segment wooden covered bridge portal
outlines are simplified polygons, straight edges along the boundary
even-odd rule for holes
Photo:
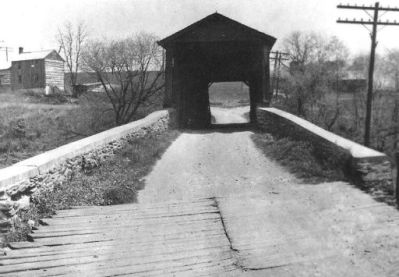
[[[158,42],[166,51],[165,84],[166,88],[165,101],[165,107],[172,107],[177,110],[179,127],[202,128],[211,125],[211,119],[208,88],[212,82],[224,82],[241,81],[249,85],[250,103],[251,108],[250,115],[251,122],[256,122],[256,106],[269,104],[271,95],[270,89],[269,58],[270,51],[276,40],[275,38],[246,26],[218,13],[214,13]]]

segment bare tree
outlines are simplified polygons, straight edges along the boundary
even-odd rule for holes
[[[157,44],[155,36],[145,33],[118,40],[109,40],[93,41],[89,43],[84,55],[85,64],[90,70],[95,73],[98,80],[101,84],[103,90],[112,106],[115,116],[115,122],[117,125],[124,124],[132,120],[140,107],[153,104],[158,98],[164,87],[164,61],[163,52]]]
[[[77,80],[78,72],[81,68],[81,61],[82,51],[85,43],[88,37],[87,31],[87,27],[83,21],[78,22],[75,26],[68,20],[62,27],[58,28],[58,32],[56,38],[59,44],[60,49],[65,59],[67,68],[69,74],[72,91],[72,97],[78,97]]]
[[[286,87],[286,102],[291,111],[303,117],[320,124],[331,130],[338,120],[341,111],[340,107],[339,94],[335,93],[339,90],[339,82],[342,78],[344,74],[345,60],[348,55],[348,51],[341,41],[335,37],[326,37],[312,32],[308,33],[302,32],[292,32],[284,41],[284,48],[289,54],[292,61],[287,78]]]

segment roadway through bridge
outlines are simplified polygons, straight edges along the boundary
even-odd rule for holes
[[[52,276],[56,275],[85,276],[307,276],[399,276],[399,218],[397,210],[383,203],[376,202],[367,194],[345,182],[306,184],[297,179],[285,169],[262,154],[251,141],[251,130],[231,132],[213,130],[184,133],[171,145],[146,178],[146,187],[139,195],[139,203],[106,207],[85,207],[61,211],[32,235],[33,242],[13,243],[8,255],[0,258],[0,272],[2,276]]]

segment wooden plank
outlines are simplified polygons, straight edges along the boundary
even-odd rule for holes
[[[9,247],[14,250],[16,249],[20,249],[39,248],[49,246],[54,247],[59,246],[74,245],[94,243],[99,243],[103,242],[108,243],[113,243],[111,242],[117,243],[119,242],[118,238],[110,237],[111,238],[104,237],[102,238],[91,239],[89,238],[84,238],[78,241],[76,240],[71,241],[71,240],[61,243],[55,244],[52,242],[45,244],[34,242],[15,242],[9,243]],[[225,234],[220,234],[220,232],[214,232],[214,234],[207,234],[207,238],[217,237],[222,238],[223,238]],[[143,243],[137,242],[135,243],[139,246],[149,245],[153,243],[147,241]],[[181,243],[185,243],[188,239],[186,240],[182,238],[180,238],[180,239]],[[169,243],[169,241],[165,241],[165,243]],[[172,239],[171,239],[170,241],[176,241]],[[133,235],[130,237],[134,237]]]
[[[180,272],[184,275],[183,273],[189,271],[200,272],[204,272],[207,268],[211,267],[220,269],[226,267],[227,272],[236,270],[236,266],[234,266],[233,261],[229,255],[225,257],[220,257],[215,262],[215,258],[201,261],[195,259],[189,260],[185,260],[185,264],[162,264],[150,267],[145,265],[141,266],[118,265],[115,269],[112,264],[110,268],[105,264],[95,264],[93,263],[85,265],[76,265],[72,267],[63,267],[49,268],[42,270],[18,272],[18,276],[33,276],[37,277],[42,276],[53,276],[57,275],[74,276],[85,276],[89,275],[100,276],[121,276],[125,275],[142,276],[164,276],[169,273]],[[215,276],[227,276],[223,273],[220,275]],[[14,276],[12,275],[4,274],[4,276]]]
[[[166,203],[162,205],[144,205],[130,204],[107,206],[103,206],[85,207],[62,210],[57,211],[55,217],[59,216],[63,217],[72,216],[97,215],[99,214],[116,212],[123,211],[139,212],[166,211],[171,210],[169,211],[188,209],[195,209],[198,207],[214,207],[214,201],[203,201],[201,202],[184,202],[181,204],[174,202],[170,204]]]
[[[50,218],[41,220],[44,224],[51,225],[66,224],[64,223],[73,224],[85,223],[90,224],[96,222],[123,220],[135,221],[140,222],[140,221],[144,222],[147,220],[152,220],[156,219],[161,220],[172,220],[181,218],[186,217],[194,217],[213,214],[218,214],[218,211],[215,209],[205,209],[203,210],[199,210],[194,213],[193,211],[187,211],[171,213],[159,213],[141,214],[121,213],[116,214],[92,216],[75,217],[67,218],[68,219],[60,218]]]
[[[204,259],[208,260],[210,255],[206,250],[204,253],[194,255],[183,253],[175,253],[171,256],[163,256],[159,258],[148,261],[135,260],[125,253],[116,253],[113,255],[94,256],[78,258],[70,258],[46,262],[34,262],[15,265],[6,265],[0,267],[0,273],[11,273],[29,270],[35,270],[59,267],[68,265],[71,266],[93,264],[107,266],[107,268],[113,267],[118,268],[125,266],[134,266],[137,273],[144,269],[148,270],[155,267],[160,268],[163,266],[176,266],[184,264],[188,260],[192,260],[196,261]],[[227,251],[216,251],[223,255],[231,257],[231,253],[228,249]]]
[[[220,217],[219,212],[205,212],[197,214],[193,213],[188,213],[170,216],[170,217],[163,216],[145,217],[140,218],[128,217],[122,218],[127,222],[159,222],[165,222],[165,220],[171,220],[181,221],[195,219],[199,220],[200,219],[214,219]],[[85,223],[88,224],[94,224],[96,223],[100,225],[103,224],[111,224],[116,223],[122,219],[118,217],[101,217],[103,218],[98,217],[93,219],[89,221],[81,219],[74,220],[70,222],[65,220],[59,220],[45,219],[41,221],[47,225],[62,226],[80,226]]]
[[[221,220],[219,216],[214,216],[210,217],[201,217],[193,220],[186,218],[179,220],[170,222],[166,221],[157,220],[137,221],[137,222],[133,220],[127,221],[123,224],[121,224],[121,227],[128,226],[133,226],[138,229],[146,228],[144,227],[148,226],[150,228],[155,225],[159,224],[160,228],[173,224],[179,225],[186,224],[199,224],[202,222],[209,222],[217,220]],[[74,225],[72,226],[67,224],[63,224],[43,226],[39,227],[38,232],[43,232],[47,231],[51,232],[54,231],[77,230],[97,228],[106,228],[115,225],[111,225],[107,222],[96,222],[90,225]]]
[[[141,256],[159,254],[169,255],[175,252],[200,250],[217,248],[218,249],[230,248],[228,241],[217,236],[206,239],[208,241],[198,240],[186,240],[184,243],[180,242],[169,243],[165,245],[157,243],[146,247],[138,248],[136,243],[129,242],[114,244],[116,243],[97,243],[85,245],[75,245],[75,247],[59,247],[56,249],[52,249],[55,247],[44,247],[39,249],[39,251],[17,251],[20,252],[9,256],[3,256],[0,260],[0,264],[4,265],[11,264],[15,264],[48,260],[59,259],[65,256],[72,255],[76,256],[74,257],[94,255],[100,253],[110,253],[115,251],[122,252],[125,248],[133,256],[139,255]]]
[[[189,207],[182,209],[170,209],[155,211],[148,211],[144,210],[140,211],[133,211],[129,209],[123,210],[110,210],[95,214],[94,212],[89,214],[85,213],[78,215],[55,215],[49,219],[50,221],[63,220],[68,219],[70,222],[77,219],[90,220],[90,218],[95,218],[96,216],[105,217],[113,216],[117,217],[126,216],[140,218],[140,217],[145,218],[145,216],[172,216],[177,214],[192,213],[195,211],[195,213],[210,212],[218,212],[217,208],[209,206],[202,207],[196,207],[194,211],[193,207]]]
[[[201,240],[183,239],[176,241],[171,241],[166,244],[155,243],[137,244],[136,242],[122,241],[97,242],[86,244],[63,245],[59,246],[24,249],[14,251],[6,256],[2,256],[1,261],[16,260],[25,258],[58,255],[70,253],[83,253],[105,251],[116,248],[121,249],[129,248],[131,253],[155,253],[163,251],[163,248],[167,247],[176,251],[188,249],[187,245],[190,245],[190,249],[194,249],[197,247],[215,247],[219,245],[229,245],[228,240],[222,236],[214,235],[216,236],[208,236],[206,240]]]
[[[103,233],[89,234],[69,236],[42,238],[35,239],[36,243],[44,245],[49,245],[70,244],[72,240],[74,243],[85,243],[95,241],[99,241],[113,239],[121,239],[140,242],[141,241],[152,241],[154,242],[160,240],[160,241],[164,240],[166,241],[170,239],[179,238],[191,237],[196,238],[200,238],[210,234],[223,234],[223,227],[219,226],[215,228],[204,229],[200,229],[197,231],[187,229],[184,231],[173,233],[166,234],[160,231],[158,234],[147,232],[149,233],[143,233],[129,232],[124,230],[116,232]],[[191,232],[188,235],[187,232]]]
[[[145,224],[139,225],[134,223],[130,224],[118,225],[118,228],[127,228],[136,232],[141,231],[146,231],[159,230],[161,225],[163,230],[166,234],[170,230],[174,231],[184,228],[182,227],[191,228],[202,228],[206,227],[219,226],[220,222],[216,219],[212,220],[206,220],[190,222],[189,221],[181,223],[169,222],[164,222],[164,224],[152,223],[154,224]],[[105,225],[98,229],[98,225],[87,225],[80,228],[71,228],[56,230],[52,229],[48,230],[47,226],[34,231],[29,235],[33,238],[44,237],[55,237],[60,236],[80,234],[91,233],[102,233],[111,231],[115,230],[115,226]]]
[[[62,260],[76,258],[80,258],[96,256],[98,257],[105,256],[104,259],[110,256],[121,255],[125,255],[132,259],[132,261],[136,262],[148,259],[161,259],[168,256],[174,256],[175,253],[184,254],[197,255],[205,253],[214,253],[222,251],[227,251],[230,249],[229,245],[223,244],[218,244],[211,246],[204,246],[200,244],[193,244],[189,243],[185,248],[180,248],[178,252],[173,248],[160,245],[156,247],[144,249],[137,252],[131,250],[135,248],[133,244],[131,248],[107,248],[99,249],[99,251],[85,251],[61,253],[53,253],[52,255],[29,257],[18,259],[1,260],[1,266],[8,266],[21,264],[34,263],[50,262],[58,260]],[[2,267],[0,267],[1,272]]]
[[[220,222],[220,217],[210,217],[206,218],[200,218],[196,220],[190,220],[188,219],[176,221],[151,221],[139,222],[129,221],[122,224],[118,225],[118,227],[125,228],[131,227],[136,230],[157,228],[168,228],[172,226],[191,225],[195,226],[197,225],[210,224]],[[93,228],[102,229],[115,229],[114,225],[111,225],[106,223],[96,222],[95,224],[87,225],[81,225],[71,226],[66,224],[60,225],[56,225],[42,226],[37,229],[39,230],[34,230],[32,234],[39,234],[52,233],[74,231],[79,231],[92,230]]]

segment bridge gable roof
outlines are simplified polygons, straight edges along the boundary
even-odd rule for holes
[[[192,42],[220,42],[235,41],[260,42],[271,47],[275,43],[276,38],[256,30],[218,13],[214,13],[163,39],[158,42],[162,47],[167,48],[176,43]]]

